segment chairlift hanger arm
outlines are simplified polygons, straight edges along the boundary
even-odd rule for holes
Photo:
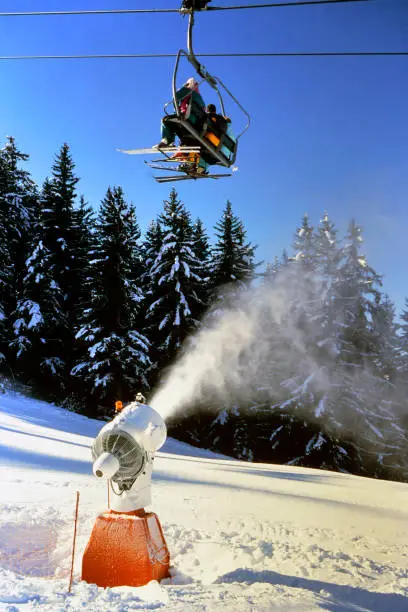
[[[192,10],[189,15],[189,19],[187,35],[188,60],[193,66],[200,77],[206,80],[210,86],[216,89],[216,79],[209,74],[205,68],[197,59],[193,49],[193,38],[194,16],[194,10]]]
[[[194,12],[192,11],[189,17],[189,21],[187,37],[188,59],[198,73],[217,93],[221,109],[223,115],[225,115],[225,110],[223,100],[219,90],[217,86],[217,79],[209,74],[204,66],[198,61],[193,49],[193,41],[192,34],[193,36],[194,16]]]

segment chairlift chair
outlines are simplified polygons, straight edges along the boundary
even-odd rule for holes
[[[181,142],[179,148],[141,149],[127,150],[121,151],[130,154],[159,152],[163,158],[144,163],[155,169],[166,171],[168,170],[184,174],[184,176],[154,176],[157,182],[166,182],[207,178],[217,179],[233,175],[232,173],[216,174],[207,174],[199,164],[201,159],[208,165],[217,165],[230,169],[236,161],[239,139],[248,130],[250,123],[250,115],[219,78],[210,75],[202,64],[197,59],[193,50],[193,38],[194,12],[208,9],[207,5],[210,0],[183,0],[181,12],[189,15],[187,42],[188,52],[182,49],[178,52],[173,73],[172,84],[172,99],[164,105],[165,121],[172,125],[173,130]],[[181,103],[177,99],[177,80],[180,62],[183,56],[192,64],[199,77],[217,92],[221,113],[218,121],[213,121],[205,111],[194,99],[194,95],[190,96],[186,109],[181,110]],[[235,137],[232,133],[230,124],[226,113],[221,88],[234,101],[246,118],[246,122],[241,132]],[[169,112],[172,106],[174,112]],[[191,158],[192,153],[196,154]],[[167,165],[173,163],[177,165]]]

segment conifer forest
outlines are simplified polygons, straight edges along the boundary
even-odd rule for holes
[[[140,390],[150,400],[182,359],[193,382],[197,372],[197,352],[215,360],[217,370],[197,382],[197,390],[168,421],[169,433],[178,439],[244,460],[306,466],[408,482],[408,299],[405,310],[396,314],[392,299],[382,291],[382,280],[364,256],[363,234],[356,220],[350,220],[346,235],[340,237],[327,211],[313,222],[305,215],[287,242],[292,246],[269,262],[260,262],[242,221],[228,200],[211,234],[200,219],[195,219],[173,188],[158,215],[142,234],[134,205],[128,202],[120,186],[109,187],[102,202],[89,204],[81,194],[69,145],[63,144],[43,185],[37,185],[24,167],[29,155],[22,153],[11,136],[0,150],[0,366],[2,377],[35,396],[93,418],[111,417],[116,399],[129,403]]]

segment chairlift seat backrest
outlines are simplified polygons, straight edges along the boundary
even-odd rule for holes
[[[233,163],[235,156],[237,143],[231,134],[227,134],[231,123],[224,117],[216,113],[208,113],[207,120],[203,137],[207,140],[225,157],[227,161]],[[204,152],[204,159],[206,154]]]
[[[208,113],[208,128],[213,130],[220,136],[226,133],[228,125],[227,121],[222,115],[215,113]]]
[[[207,117],[205,110],[196,100],[193,92],[189,99],[184,117],[187,120],[199,130],[201,130]]]

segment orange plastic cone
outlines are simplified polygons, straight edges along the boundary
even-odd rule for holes
[[[103,587],[130,586],[142,586],[153,580],[159,581],[169,576],[170,557],[158,517],[155,513],[139,510],[128,513],[120,513],[109,511],[98,516],[96,520],[88,543],[83,556],[82,567],[82,580]]]

